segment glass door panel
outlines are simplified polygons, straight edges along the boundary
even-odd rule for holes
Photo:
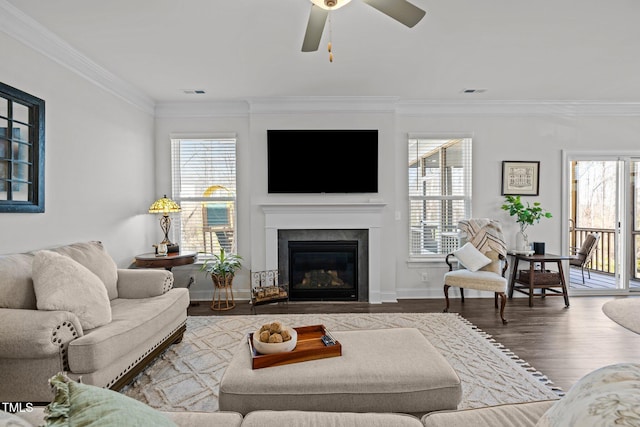
[[[640,291],[640,160],[632,160],[630,166],[631,201],[630,205],[632,206],[631,217],[632,215],[631,244],[632,248],[630,256],[630,280],[629,285],[631,290]]]
[[[585,258],[584,262],[571,261],[569,272],[569,286],[573,293],[619,293],[631,290],[640,291],[640,158],[606,156],[593,158],[576,155],[570,162],[570,170],[569,235],[567,240],[570,246],[569,254]],[[586,254],[589,236],[597,236],[597,243],[593,251]]]
[[[619,231],[619,199],[618,195],[620,162],[615,160],[579,160],[571,162],[571,173],[572,177],[569,228],[570,254],[580,258],[570,263],[569,285],[572,290],[597,292],[622,288],[619,271],[618,241]],[[593,240],[590,236],[596,237],[597,242],[592,249],[588,244]]]

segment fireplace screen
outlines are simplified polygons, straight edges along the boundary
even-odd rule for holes
[[[346,301],[357,300],[358,268],[357,264],[358,256],[358,241],[289,241],[289,295],[291,300],[337,300]]]

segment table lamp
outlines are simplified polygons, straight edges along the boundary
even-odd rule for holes
[[[171,224],[171,218],[169,217],[169,213],[180,212],[181,208],[176,202],[167,198],[165,194],[164,197],[157,200],[151,205],[148,212],[151,213],[161,213],[160,225],[162,230],[164,233],[164,239],[161,243],[166,244],[169,249],[169,252],[177,251],[177,245],[173,245],[170,241],[168,235]]]

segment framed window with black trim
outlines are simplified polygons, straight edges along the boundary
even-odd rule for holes
[[[502,161],[502,195],[520,195],[525,196],[529,195],[536,196],[539,194],[539,177],[540,161]]]
[[[44,212],[44,154],[45,132],[45,101],[6,84],[0,82],[0,212],[39,213]]]

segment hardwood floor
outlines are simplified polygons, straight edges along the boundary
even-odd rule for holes
[[[529,307],[527,299],[514,297],[507,302],[505,316],[510,322],[506,325],[502,324],[498,311],[493,308],[493,298],[466,299],[463,305],[458,298],[451,299],[451,312],[459,313],[468,320],[543,373],[557,386],[566,391],[582,376],[595,369],[612,363],[625,362],[640,363],[640,336],[620,326],[604,315],[601,309],[603,303],[615,297],[605,296],[582,296],[570,298],[570,308],[565,308],[562,298],[534,298],[534,307]],[[444,299],[406,299],[395,303],[373,304],[364,303],[296,302],[259,306],[256,310],[258,314],[303,313],[346,313],[441,312],[444,306]],[[224,312],[214,312],[209,309],[210,302],[202,302],[188,309],[189,315],[202,315],[227,316],[252,314],[248,301],[237,301],[234,309]]]

